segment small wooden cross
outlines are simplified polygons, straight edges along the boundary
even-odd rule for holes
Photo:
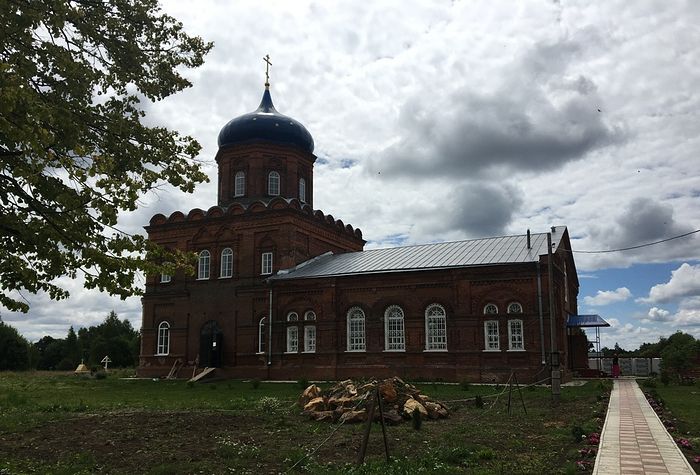
[[[105,356],[101,361],[103,364],[104,362],[104,366],[105,372],[108,368],[108,363],[112,362],[112,360],[107,356]]]
[[[270,61],[270,57],[268,53],[263,59],[266,63],[266,79],[265,86],[268,86],[269,88],[269,68],[272,64]]]

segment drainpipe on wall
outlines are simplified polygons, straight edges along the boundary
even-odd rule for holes
[[[537,274],[537,289],[538,303],[539,317],[540,335],[542,366],[546,366],[545,342],[543,318],[542,298],[541,277],[540,265],[539,260],[536,264]]]
[[[548,256],[548,283],[549,305],[550,335],[550,353],[551,381],[552,395],[555,403],[559,403],[560,393],[560,387],[561,375],[559,367],[559,354],[554,362],[554,356],[557,350],[555,335],[555,317],[554,313],[555,309],[554,300],[553,277],[553,265],[552,242],[551,232],[547,234]]]
[[[272,343],[273,309],[273,295],[272,284],[270,284],[269,297],[269,305],[268,320],[269,326],[268,324],[269,329],[268,348],[268,359],[267,364],[269,368],[271,366],[272,350]]]

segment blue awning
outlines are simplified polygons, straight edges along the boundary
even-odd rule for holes
[[[594,314],[589,315],[569,315],[567,321],[567,327],[608,327],[611,325],[598,315]]]

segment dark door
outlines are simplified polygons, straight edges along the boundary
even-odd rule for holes
[[[217,323],[212,320],[204,324],[201,331],[200,340],[200,352],[199,356],[200,362],[200,366],[205,367],[221,367],[223,344],[223,335],[221,330]]]

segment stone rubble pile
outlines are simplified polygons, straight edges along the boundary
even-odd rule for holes
[[[364,383],[357,383],[350,380],[339,382],[329,389],[322,391],[317,385],[313,384],[306,388],[299,398],[298,403],[303,409],[303,413],[307,415],[312,419],[320,421],[337,421],[349,423],[367,421],[369,405],[373,403],[377,386],[382,399],[385,423],[396,424],[412,417],[413,412],[417,410],[423,418],[435,419],[448,417],[448,410],[446,406],[438,401],[433,401],[414,386],[396,377],[378,381],[374,380]],[[378,405],[374,413],[374,419],[379,421],[380,413]]]

